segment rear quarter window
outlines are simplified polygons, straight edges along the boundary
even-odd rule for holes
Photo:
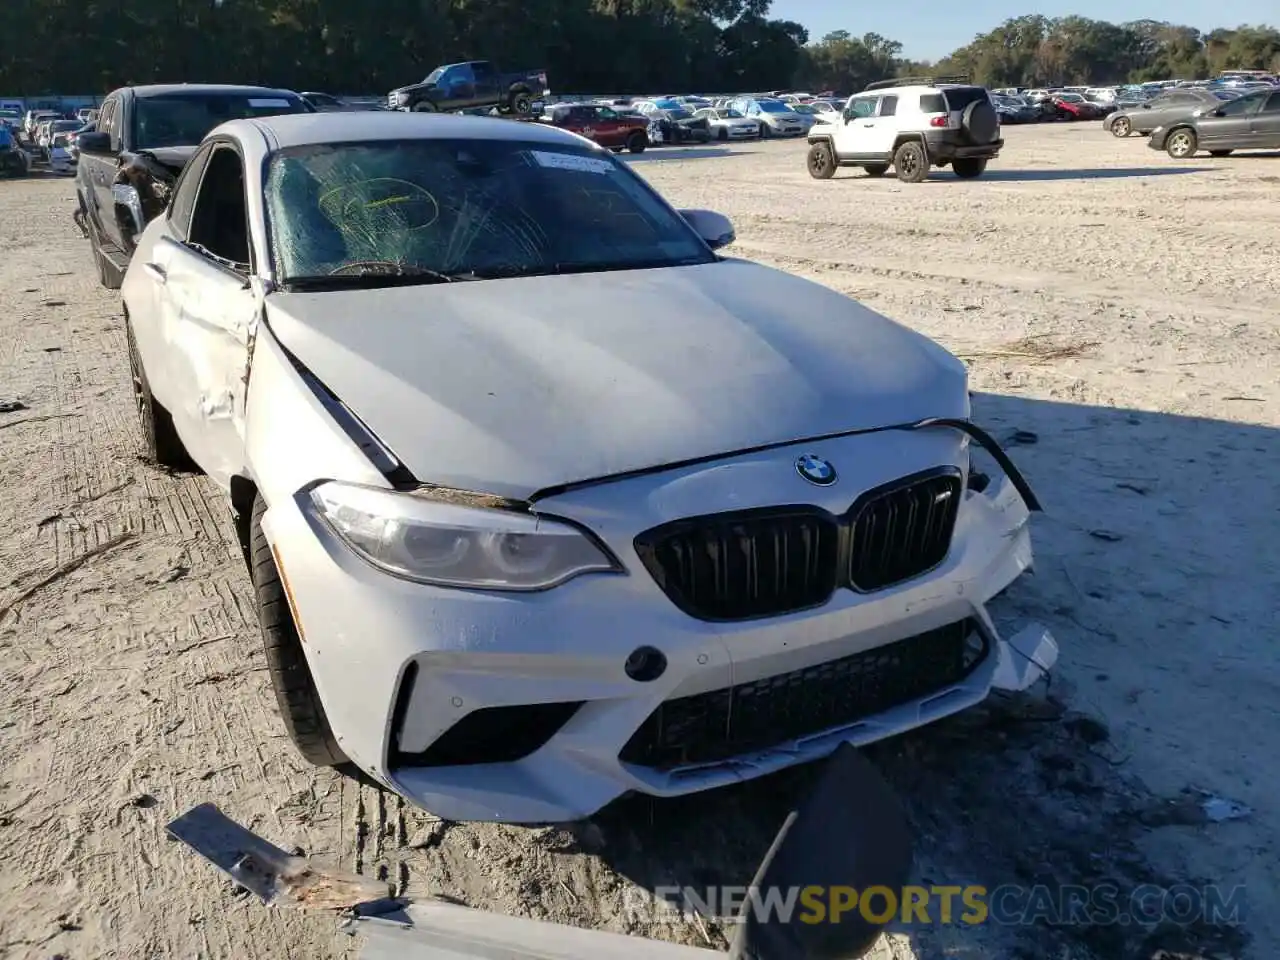
[[[964,109],[974,102],[989,99],[985,89],[977,87],[962,87],[945,90],[945,99],[951,111],[959,111]]]
[[[946,102],[941,93],[929,93],[927,94],[922,94],[920,100],[920,109],[922,113],[930,114],[947,112]]]

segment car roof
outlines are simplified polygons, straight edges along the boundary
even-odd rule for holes
[[[408,113],[397,111],[362,111],[347,113],[313,113],[281,115],[229,121],[214,132],[244,136],[252,129],[264,133],[277,149],[342,142],[417,139],[469,139],[514,140],[552,144],[582,145],[582,138],[544,124],[496,118],[434,113]]]
[[[299,96],[295,91],[285,89],[253,86],[217,84],[158,84],[135,86],[123,88],[132,91],[135,96],[142,98],[180,93],[198,94],[202,93],[232,95],[265,95],[278,97],[283,96]]]

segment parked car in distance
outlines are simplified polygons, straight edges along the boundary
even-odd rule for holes
[[[729,105],[733,109],[758,123],[761,138],[776,137],[796,137],[805,135],[814,124],[816,117],[799,114],[793,110],[791,105],[778,99],[763,97],[743,97],[732,100]]]
[[[391,109],[414,112],[445,112],[490,107],[494,107],[502,114],[529,115],[533,110],[535,102],[549,94],[547,71],[542,68],[503,73],[492,61],[476,60],[438,66],[422,82],[398,88],[388,94],[388,105]]]
[[[0,177],[11,178],[26,176],[29,169],[29,155],[21,148],[14,128],[7,119],[0,120]]]
[[[709,107],[697,111],[693,116],[706,120],[710,128],[712,138],[721,141],[754,139],[759,136],[759,125],[757,121],[749,119],[731,108],[713,108]]]
[[[649,121],[641,115],[625,115],[608,106],[591,103],[559,103],[547,108],[541,122],[578,134],[616,152],[625,149],[632,153],[641,153],[648,147],[647,131]]]
[[[709,210],[676,210],[628,165],[598,146],[547,125],[475,117],[408,117],[368,112],[233,121],[214,130],[187,166],[169,210],[146,227],[122,289],[131,375],[146,457],[162,465],[194,462],[229,500],[252,584],[267,670],[287,733],[308,762],[355,768],[444,820],[543,823],[583,819],[627,792],[669,797],[729,785],[920,726],[979,703],[994,689],[1023,690],[1053,666],[1058,650],[1046,628],[1031,625],[1007,635],[985,605],[1031,566],[1032,491],[989,434],[971,425],[966,365],[934,342],[819,283],[718,252],[735,239],[729,220]]]
[[[1040,108],[1021,97],[991,93],[990,99],[997,116],[1002,124],[1017,124],[1038,122],[1044,117]]]
[[[711,139],[711,130],[706,118],[697,116],[683,105],[672,99],[659,99],[642,101],[634,105],[637,112],[649,121],[649,137],[651,142],[660,142],[665,144],[706,143]]]
[[[1214,107],[1232,99],[1236,95],[1202,88],[1173,88],[1160,93],[1154,97],[1131,106],[1122,103],[1103,123],[1104,128],[1117,137],[1126,137],[1133,133],[1147,135],[1158,127],[1165,126],[1207,107]]]
[[[1152,149],[1165,150],[1173,159],[1186,159],[1203,150],[1216,157],[1226,156],[1237,150],[1280,150],[1280,89],[1262,89],[1230,101],[1205,107],[1188,117],[1184,117],[1152,131],[1148,144]]]
[[[1096,119],[1103,115],[1099,106],[1087,100],[1082,94],[1069,91],[1054,94],[1050,99],[1056,111],[1056,120],[1078,121]]]
[[[294,92],[273,88],[194,84],[129,86],[111,92],[102,104],[94,131],[78,135],[77,198],[76,222],[90,243],[101,283],[111,289],[118,288],[139,235],[147,223],[167,206],[174,182],[209,130],[230,119],[262,117],[285,113],[316,113],[314,108]]]

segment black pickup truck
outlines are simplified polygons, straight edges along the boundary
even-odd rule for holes
[[[196,84],[175,84],[126,87],[113,91],[103,100],[95,128],[76,137],[79,158],[76,171],[77,209],[73,218],[90,243],[101,284],[110,289],[118,289],[135,246],[135,237],[167,206],[175,180],[207,134],[222,123],[234,119],[292,113],[315,113],[315,109],[295,92],[270,88]]]
[[[398,88],[388,95],[389,109],[418,112],[445,112],[496,106],[501,114],[529,115],[535,101],[547,95],[547,72],[543,69],[501,73],[491,61],[470,61],[439,66],[420,83]]]

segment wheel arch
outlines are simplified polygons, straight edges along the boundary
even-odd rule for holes
[[[905,132],[898,134],[895,138],[892,149],[895,153],[903,144],[911,142],[920,144],[925,149],[926,155],[928,152],[927,144],[923,135],[915,132]]]
[[[233,515],[233,521],[238,543],[247,565],[251,565],[251,535],[253,506],[259,491],[253,480],[245,476],[233,474],[229,482],[229,494]]]

